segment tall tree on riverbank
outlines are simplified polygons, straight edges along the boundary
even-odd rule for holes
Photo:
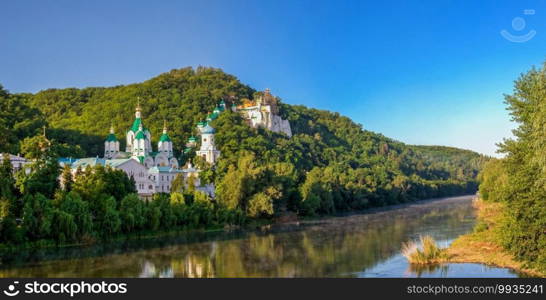
[[[502,241],[505,247],[511,251],[518,259],[527,261],[533,266],[545,272],[546,269],[546,126],[546,63],[541,69],[534,68],[516,80],[513,94],[507,95],[505,99],[512,118],[519,126],[513,131],[515,138],[505,140],[500,146],[500,152],[506,154],[505,158],[499,161],[493,161],[488,164],[481,176],[482,181],[480,191],[484,199],[494,201],[505,201],[507,208],[505,212],[506,217],[501,231]]]

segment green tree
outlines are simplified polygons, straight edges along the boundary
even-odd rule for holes
[[[63,194],[61,199],[58,205],[58,209],[63,212],[67,213],[73,216],[75,218],[73,220],[76,226],[77,231],[76,232],[77,237],[81,238],[90,237],[93,233],[93,218],[88,203],[82,200],[81,196],[77,193],[72,191],[67,193]]]
[[[116,199],[112,196],[104,196],[100,198],[99,209],[100,213],[95,216],[96,220],[97,231],[101,236],[106,237],[110,237],[116,234],[120,231],[121,227],[121,221],[120,217],[119,212],[116,208]]]
[[[130,232],[143,229],[146,223],[146,208],[144,202],[138,198],[137,194],[129,194],[123,198],[120,205],[120,215],[122,230],[124,232]]]
[[[65,165],[63,168],[61,175],[63,186],[64,191],[67,192],[71,191],[72,187],[72,186],[74,182],[71,169],[69,165]]]
[[[23,226],[28,237],[32,240],[47,238],[51,231],[53,208],[52,210],[51,200],[47,199],[44,195],[38,193],[34,195],[26,195],[23,200],[25,204],[23,210]]]
[[[10,154],[4,153],[2,163],[0,166],[0,219],[8,216],[9,215],[14,216],[16,212],[15,211],[16,200],[15,189],[15,181],[13,175],[13,171],[12,166],[9,155]]]
[[[57,209],[53,209],[51,219],[51,235],[54,239],[60,243],[63,243],[67,241],[72,241],[76,240],[76,235],[78,231],[77,225],[75,219],[73,215],[64,211]]]
[[[51,142],[47,140],[44,136],[36,136],[34,137],[23,140],[21,148],[25,156],[34,160],[29,166],[31,173],[21,172],[18,173],[17,184],[21,193],[24,194],[33,194],[40,193],[46,197],[52,198],[59,185],[58,179],[60,172],[57,155],[52,151]]]
[[[544,135],[546,120],[546,108],[544,99],[546,99],[546,64],[540,69],[534,68],[527,73],[522,75],[515,83],[513,95],[506,95],[505,99],[513,119],[519,126],[513,132],[515,138],[506,140],[500,145],[500,151],[507,155],[499,165],[489,165],[487,171],[492,170],[499,171],[506,170],[506,177],[500,175],[492,176],[490,172],[483,175],[482,189],[489,200],[503,200],[507,202],[506,218],[502,230],[503,243],[518,259],[526,261],[531,265],[546,272],[546,236],[544,232],[546,225],[546,212],[544,208],[546,204],[546,160],[544,154],[546,150],[546,139]],[[500,185],[494,188],[490,185],[489,180],[496,182]]]
[[[264,192],[260,192],[255,194],[250,198],[248,207],[247,212],[250,217],[271,217],[274,213],[274,207],[273,205],[275,200],[281,198],[281,193],[277,189],[273,187],[268,187]]]

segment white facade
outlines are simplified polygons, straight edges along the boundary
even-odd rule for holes
[[[152,152],[151,139],[151,134],[148,129],[144,128],[142,121],[142,118],[140,105],[137,106],[135,113],[135,119],[131,128],[127,133],[126,140],[126,152],[132,153],[130,154],[135,157],[141,156],[145,156]]]
[[[200,128],[201,134],[201,145],[200,150],[196,151],[196,155],[203,158],[207,162],[211,164],[215,164],[218,159],[220,155],[220,151],[217,150],[215,146],[214,136],[215,130],[209,125]]]
[[[254,128],[262,127],[269,130],[274,132],[285,133],[288,137],[292,137],[291,127],[289,121],[283,119],[279,116],[272,113],[270,105],[262,106],[260,103],[259,105],[245,108],[241,109],[241,114],[242,112],[244,118],[248,120],[250,126]]]
[[[277,100],[270,93],[269,89],[266,89],[263,96],[259,97],[252,106],[241,107],[237,109],[241,112],[242,117],[246,119],[251,127],[256,128],[261,127],[274,132],[284,133],[290,138],[292,135],[291,127],[289,121],[281,118],[278,114]],[[233,110],[237,110],[234,107]]]
[[[140,105],[138,105],[135,114],[135,119],[131,127],[126,134],[126,147],[125,152],[119,151],[119,142],[115,136],[113,128],[110,129],[110,133],[105,140],[105,150],[104,159],[113,159],[130,158],[142,164],[147,168],[151,168],[155,166],[169,166],[175,168],[179,167],[178,161],[174,156],[173,145],[167,133],[166,123],[164,124],[163,133],[158,144],[158,152],[153,152],[151,141],[151,134],[149,130],[144,127]]]
[[[10,159],[11,165],[12,163],[12,168],[14,172],[21,170],[26,165],[30,163],[28,160],[20,156],[16,155],[8,154]],[[0,163],[2,162],[4,158],[4,154],[2,153],[0,153]]]
[[[88,166],[92,167],[96,165],[109,166],[115,169],[119,169],[126,173],[128,177],[132,177],[134,179],[136,188],[139,196],[142,198],[149,198],[156,192],[154,182],[149,178],[148,169],[143,165],[132,159],[112,159],[90,158],[83,158],[85,159],[80,159],[73,163],[71,167],[74,174],[79,166],[83,171]]]
[[[182,172],[181,170],[169,167],[153,167],[148,170],[150,180],[154,181],[156,193],[170,193],[172,185],[172,181]]]
[[[152,151],[151,142],[151,135],[149,131],[144,129],[141,122],[136,133],[131,131],[128,133],[128,137],[134,135],[134,138],[129,142],[131,146],[131,153],[133,157],[137,157],[141,156],[143,157],[149,155]]]
[[[114,129],[112,126],[110,129],[110,133],[105,141],[104,146],[105,146],[104,157],[109,159],[116,158],[117,158],[120,153],[120,144],[116,137],[114,133]]]

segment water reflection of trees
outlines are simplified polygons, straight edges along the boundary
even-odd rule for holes
[[[97,277],[282,277],[304,277],[349,276],[356,272],[370,268],[398,252],[402,243],[423,230],[423,223],[438,228],[459,226],[469,214],[469,206],[454,206],[449,208],[434,206],[425,209],[394,211],[375,214],[331,219],[325,224],[312,225],[303,229],[275,233],[265,232],[248,233],[244,238],[210,241],[166,246],[161,248],[137,251],[128,253],[120,249],[118,253],[102,256],[42,262],[38,264],[21,268],[1,270],[0,276],[5,277],[13,276],[20,277],[70,277],[74,276]],[[430,271],[425,269],[411,269],[418,276]]]

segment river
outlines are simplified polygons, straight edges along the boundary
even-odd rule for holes
[[[402,243],[425,234],[433,236],[441,245],[446,246],[457,237],[472,230],[476,220],[471,204],[473,196],[462,196],[420,202],[389,208],[375,210],[365,213],[326,218],[292,224],[272,225],[257,231],[197,232],[158,238],[125,241],[94,246],[20,251],[15,255],[3,257],[0,267],[0,277],[518,277],[518,274],[508,269],[487,267],[479,264],[448,264],[424,268],[411,267],[400,253]]]

